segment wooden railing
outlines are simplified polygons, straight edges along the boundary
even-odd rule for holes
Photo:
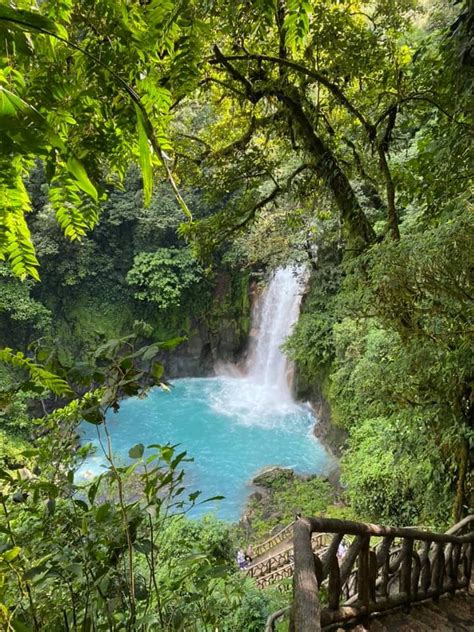
[[[293,536],[293,528],[296,521],[293,521],[274,535],[263,542],[255,545],[252,547],[254,552],[255,557],[259,557],[276,546],[282,542],[286,540],[291,540]]]
[[[443,593],[451,593],[468,587],[471,575],[474,543],[474,515],[470,515],[444,534],[409,528],[393,528],[355,522],[318,518],[300,519],[294,524],[293,629],[297,632],[317,632],[331,624],[353,621],[367,622],[370,615],[426,599],[438,600]],[[314,554],[311,542],[314,533],[334,534],[325,554]],[[341,559],[337,555],[343,536],[356,536]],[[319,591],[324,584],[327,601],[320,604]]]
[[[245,570],[246,574],[256,580],[256,583],[259,588],[264,588],[283,579],[293,576],[293,564],[294,560],[293,543],[279,551],[279,552],[249,566]],[[322,550],[327,544],[328,540],[327,534],[313,534],[311,541],[312,547],[314,552]]]
[[[292,561],[285,565],[277,568],[268,574],[260,577],[256,579],[257,587],[262,589],[268,587],[281,581],[292,577],[294,572],[294,562]]]
[[[291,544],[280,552],[261,561],[251,565],[246,568],[245,571],[247,575],[256,579],[272,572],[281,567],[293,562],[293,545]]]

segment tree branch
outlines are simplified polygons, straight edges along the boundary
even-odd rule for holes
[[[202,86],[207,84],[208,83],[214,83],[220,85],[224,87],[228,90],[240,96],[245,98],[247,97],[246,93],[243,92],[238,90],[233,86],[227,83],[216,78],[211,77],[207,77],[207,78],[201,81],[199,85]]]
[[[282,116],[280,112],[266,117],[258,118],[252,116],[249,127],[242,137],[226,146],[211,153],[208,157],[211,158],[220,158],[229,155],[236,151],[241,151],[248,145],[257,129],[264,127],[269,123],[273,122]]]
[[[266,55],[253,54],[224,56],[219,49],[215,47],[219,52],[219,57],[216,53],[216,60],[210,60],[210,63],[220,63],[224,65],[229,66],[239,75],[239,80],[244,79],[249,85],[253,93],[257,94],[252,86],[230,63],[230,61],[259,60],[279,65],[288,67],[315,80],[325,86],[337,99],[340,103],[360,121],[366,130],[370,140],[373,140],[375,136],[375,126],[370,123],[364,116],[349,100],[340,88],[321,73],[307,68],[297,63],[287,59]]]
[[[274,95],[288,108],[300,129],[300,135],[306,144],[308,150],[315,160],[313,164],[318,177],[324,180],[333,195],[341,214],[342,222],[348,227],[347,236],[354,241],[359,241],[359,246],[368,244],[374,241],[375,235],[373,229],[362,210],[352,187],[347,177],[330,148],[316,133],[311,124],[298,97],[289,90],[275,90]]]
[[[236,69],[230,62],[228,57],[224,56],[219,48],[215,43],[213,49],[216,59],[215,63],[220,63],[234,79],[241,83],[245,88],[246,97],[253,103],[257,103],[260,99],[262,95],[257,93],[249,80]],[[214,63],[212,59],[210,63]]]
[[[223,235],[222,240],[226,239],[238,230],[242,228],[254,218],[258,210],[263,208],[273,201],[280,195],[288,191],[294,179],[305,170],[314,167],[309,163],[303,163],[289,175],[283,186],[276,183],[274,189],[265,197],[252,207],[242,219],[227,230]]]
[[[395,187],[388,162],[387,157],[391,138],[395,123],[398,110],[397,105],[393,105],[389,113],[387,125],[384,134],[377,143],[377,150],[379,157],[379,162],[381,171],[385,179],[386,185],[386,190],[388,209],[388,220],[393,240],[400,240],[399,224],[399,220],[395,202]]]
[[[472,129],[473,125],[458,120],[438,103],[433,98],[423,95],[411,95],[398,100],[387,108],[377,119],[374,125],[376,128],[389,115],[393,107],[398,107],[410,101],[424,101],[430,104],[436,108],[455,124],[464,126]]]

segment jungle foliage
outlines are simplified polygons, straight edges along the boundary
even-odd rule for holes
[[[153,384],[167,388],[162,357],[202,320],[213,335],[230,322],[241,338],[248,330],[248,275],[290,262],[307,265],[311,275],[301,317],[285,349],[297,363],[300,387],[307,397],[322,392],[331,405],[333,420],[347,431],[341,476],[350,510],[362,519],[443,526],[467,511],[472,503],[473,355],[472,87],[474,6],[471,0],[367,0],[238,0],[234,2],[80,0],[21,0],[0,5],[0,335],[1,339],[0,492],[0,626],[8,630],[257,630],[279,598],[257,591],[231,567],[229,552],[235,544],[226,526],[212,520],[194,524],[181,515],[201,498],[182,483],[186,457],[172,446],[131,446],[129,466],[117,465],[107,439],[103,445],[109,468],[94,482],[78,484],[74,475],[88,451],[76,441],[81,418],[107,431],[106,412],[118,408],[122,396],[144,395]],[[305,487],[297,490],[311,511],[326,504],[326,485],[316,481],[313,504]],[[282,515],[288,510],[292,491],[281,489]]]

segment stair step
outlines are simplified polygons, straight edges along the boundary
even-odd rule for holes
[[[372,619],[368,628],[370,632],[474,632],[474,596],[460,593],[453,597],[443,597],[438,604],[431,602],[412,606],[409,612],[399,611]],[[367,629],[360,625],[351,628],[356,632],[363,632]]]

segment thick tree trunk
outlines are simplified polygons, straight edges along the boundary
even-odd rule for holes
[[[384,176],[386,183],[387,204],[388,218],[388,222],[392,239],[396,241],[400,240],[399,221],[395,201],[395,188],[384,150],[379,146],[378,151],[380,168]]]
[[[354,191],[348,179],[331,150],[326,144],[316,133],[311,124],[297,95],[290,94],[286,91],[282,91],[275,94],[286,107],[294,118],[300,133],[301,139],[314,159],[318,176],[323,179],[331,191],[341,215],[344,236],[350,250],[360,251],[375,240],[375,234],[362,209]]]
[[[462,516],[462,509],[464,504],[465,496],[466,477],[468,472],[469,452],[469,443],[464,439],[460,451],[460,455],[459,470],[456,490],[456,494],[453,509],[453,518],[454,522],[460,521]]]
[[[395,104],[390,110],[386,129],[382,139],[376,143],[379,156],[379,163],[381,171],[385,179],[388,211],[388,221],[392,239],[396,240],[400,240],[398,212],[396,208],[395,195],[395,187],[387,158],[388,152],[393,131],[395,126],[398,109]]]
[[[244,91],[240,94],[256,105],[263,97],[276,97],[285,107],[294,120],[296,129],[304,146],[314,160],[316,173],[325,183],[332,193],[340,213],[343,232],[343,236],[346,242],[346,249],[359,253],[375,240],[375,233],[360,205],[357,197],[347,177],[330,148],[317,134],[304,109],[301,95],[296,87],[285,82],[283,76],[280,76],[280,84],[254,85],[241,71],[231,64],[232,56],[228,58],[223,55],[218,46],[214,44],[215,63],[219,63],[227,72],[232,79],[240,83]],[[345,100],[346,106],[353,109]]]

